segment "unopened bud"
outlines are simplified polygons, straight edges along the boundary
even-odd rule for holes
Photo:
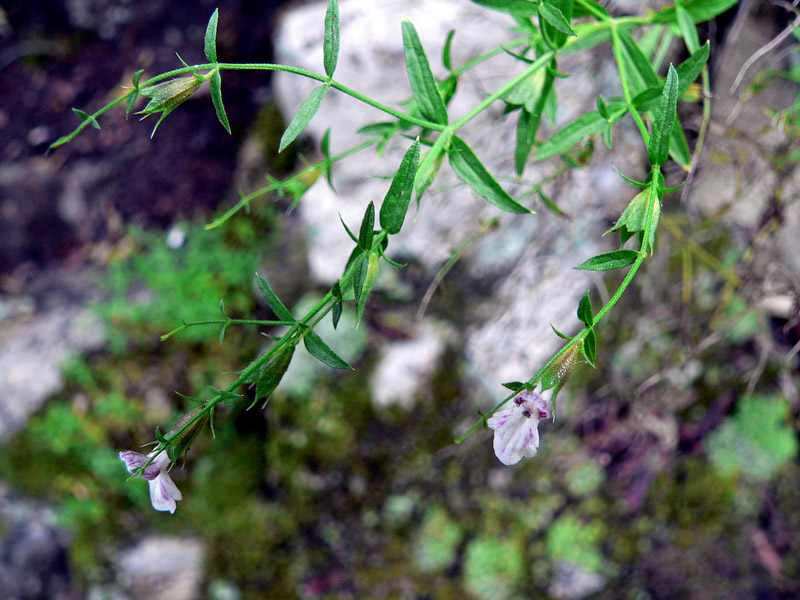
[[[199,406],[181,417],[173,427],[169,431],[165,437],[168,444],[167,449],[167,454],[172,461],[177,460],[184,452],[188,450],[194,440],[209,420],[208,410],[198,418],[195,417],[206,408],[203,406]]]
[[[150,86],[144,87],[139,90],[140,95],[151,99],[150,101],[141,112],[146,116],[158,112],[163,112],[167,113],[171,111],[191,96],[200,86],[204,81],[200,76],[192,75],[166,81]]]

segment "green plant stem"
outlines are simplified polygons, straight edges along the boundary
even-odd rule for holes
[[[450,131],[454,132],[462,127],[490,105],[494,102],[502,97],[536,71],[542,68],[555,56],[555,52],[551,50],[544,53],[539,57],[525,69],[487,97],[457,121],[453,125],[449,126]]]
[[[526,387],[535,385],[555,361],[578,344],[582,342],[591,329],[610,311],[623,295],[647,255],[647,240],[649,240],[653,225],[652,215],[655,202],[660,202],[659,194],[653,183],[648,201],[646,222],[642,238],[642,244],[638,251],[637,257],[613,295],[594,316],[592,327],[585,326],[565,344],[539,369],[535,375],[526,382]],[[512,392],[495,405],[488,413],[481,413],[481,418],[459,437],[453,441],[457,444],[462,443],[466,438],[470,434],[480,426],[486,424],[486,420],[519,392]],[[659,167],[652,167],[652,181],[655,182],[659,180],[660,171]]]
[[[181,439],[182,434],[197,423],[211,414],[216,406],[252,377],[262,365],[290,344],[295,345],[333,308],[335,297],[332,288],[301,320],[290,324],[290,328],[269,350],[252,362],[240,372],[239,376],[225,390],[206,402],[202,408],[176,432],[171,432],[171,439]],[[340,288],[345,289],[351,283],[356,271],[355,262],[347,270],[339,281]],[[157,455],[166,450],[168,444],[161,442],[155,448],[153,455],[132,477],[141,474]],[[384,230],[374,236],[370,252],[376,251],[388,235]],[[216,320],[217,324],[226,322],[226,320]],[[283,321],[279,321],[280,324],[287,324]]]
[[[300,179],[305,175],[324,169],[329,165],[348,157],[379,142],[384,136],[375,136],[336,155],[309,165],[299,171],[281,182],[283,188],[286,188],[292,181]],[[272,182],[271,184],[241,197],[238,203],[221,216],[205,226],[205,229],[209,230],[217,227],[223,224],[241,209],[248,206],[254,200],[262,196],[281,188]]]
[[[188,322],[161,336],[161,341],[165,341],[172,336],[189,327],[207,325],[247,325],[270,326],[292,326],[294,322],[275,320],[262,320],[240,319],[218,319],[214,320],[207,320]]]
[[[614,54],[618,67],[623,94],[630,113],[638,127],[647,148],[650,137],[646,127],[641,117],[633,104],[627,72],[625,66],[625,62],[620,55],[621,49],[621,43],[618,32],[618,22],[614,22],[611,28],[612,44]]]

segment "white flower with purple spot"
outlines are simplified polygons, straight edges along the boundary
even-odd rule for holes
[[[552,407],[551,402],[552,390],[547,390],[540,395],[529,391],[522,392],[513,399],[513,404],[510,408],[496,411],[487,421],[488,427],[495,431],[493,445],[496,456],[504,465],[514,465],[524,457],[530,458],[536,455],[539,444],[538,424],[540,419],[552,417]]]
[[[160,452],[139,476],[148,481],[152,506],[159,511],[168,511],[173,514],[176,509],[176,501],[182,500],[182,494],[167,472],[169,466],[171,462],[166,452]],[[147,463],[153,453],[146,455],[133,451],[124,451],[119,453],[120,459],[125,462],[128,472],[133,474]]]

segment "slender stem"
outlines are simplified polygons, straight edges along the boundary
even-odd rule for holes
[[[233,319],[218,319],[214,320],[205,320],[189,322],[185,323],[171,331],[161,336],[161,341],[164,341],[181,331],[190,327],[206,325],[248,325],[271,326],[291,326],[295,323],[289,321],[271,320],[234,319]]]
[[[660,201],[655,182],[659,180],[660,171],[658,167],[653,167],[651,180],[654,182],[651,186],[647,207],[647,215],[641,245],[636,259],[613,295],[594,316],[592,327],[584,327],[556,352],[537,372],[527,383],[528,387],[538,382],[555,361],[578,344],[582,342],[591,329],[612,309],[624,293],[647,255],[648,242],[653,226],[654,203]],[[486,423],[486,419],[490,416],[515,396],[518,392],[512,392],[495,405],[491,410],[486,413],[463,434],[453,441],[457,444],[462,443],[467,436],[480,426]]]
[[[632,95],[625,63],[621,55],[622,49],[622,45],[619,37],[617,21],[611,28],[613,52],[618,66],[623,93],[628,108],[628,112],[631,114],[639,129],[646,146],[649,144],[649,134],[645,125],[641,117],[632,102]]]
[[[503,96],[536,71],[544,67],[556,53],[552,50],[544,53],[519,74],[510,80],[504,85],[486,98],[452,125],[449,130],[454,131],[462,127],[490,105]]]
[[[296,173],[282,181],[270,183],[269,185],[254,191],[247,195],[241,197],[237,203],[220,217],[205,226],[205,229],[209,230],[218,227],[227,221],[240,210],[250,204],[254,200],[273,191],[280,189],[286,189],[293,181],[302,179],[305,175],[312,173],[328,166],[328,165],[348,157],[380,141],[384,136],[376,136],[367,140],[336,155],[308,165]]]

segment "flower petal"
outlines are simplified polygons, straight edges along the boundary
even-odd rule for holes
[[[151,455],[146,455],[133,451],[124,451],[119,453],[119,458],[124,462],[129,473],[135,474],[137,470],[144,466],[148,461]],[[159,460],[159,456],[154,461],[149,464],[139,476],[147,480],[153,480],[163,470],[162,461]]]
[[[149,482],[151,502],[155,510],[168,511],[172,514],[176,509],[176,500],[182,500],[182,495],[178,488],[167,473],[162,471],[155,479]]]

